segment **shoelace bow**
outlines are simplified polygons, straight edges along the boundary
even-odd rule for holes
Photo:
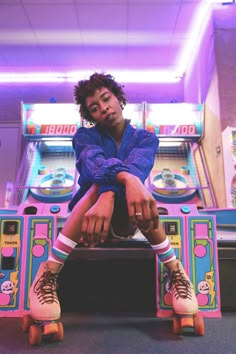
[[[174,295],[176,299],[182,298],[185,299],[190,299],[192,298],[191,293],[191,287],[190,283],[185,277],[183,272],[180,272],[182,271],[178,269],[177,271],[173,271],[172,274],[170,283],[170,287],[174,293],[173,295]],[[172,289],[172,285],[174,285],[173,287]]]
[[[58,303],[58,300],[56,292],[57,286],[57,282],[58,274],[54,274],[49,271],[45,271],[41,276],[35,284],[34,287],[34,291],[37,295],[40,303],[42,304],[47,303],[47,304],[51,304],[54,302]]]

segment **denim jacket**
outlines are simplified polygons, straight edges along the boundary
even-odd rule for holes
[[[73,147],[75,151],[76,159],[76,167],[79,173],[79,178],[78,180],[79,188],[69,204],[70,211],[74,206],[83,196],[94,183],[99,184],[99,194],[108,191],[113,191],[118,199],[125,197],[125,193],[124,186],[120,184],[116,181],[116,176],[119,172],[124,171],[128,172],[136,176],[144,183],[150,172],[153,166],[156,152],[158,147],[159,141],[155,134],[149,132],[143,129],[136,129],[131,125],[129,120],[126,120],[126,127],[120,145],[118,149],[115,141],[108,133],[105,129],[98,124],[91,128],[86,128],[82,127],[78,129],[73,138]]]

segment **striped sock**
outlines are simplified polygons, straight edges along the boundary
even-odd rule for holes
[[[170,241],[168,237],[166,237],[166,239],[161,243],[157,245],[151,245],[153,249],[154,249],[160,260],[163,264],[167,263],[175,259],[176,259],[175,251],[174,250],[171,245]]]
[[[60,232],[55,242],[54,243],[49,255],[48,260],[49,261],[57,262],[58,263],[63,264],[71,253],[74,248],[76,247],[77,243],[63,235]]]

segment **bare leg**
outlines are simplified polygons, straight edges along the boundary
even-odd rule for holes
[[[98,198],[98,187],[95,185],[93,185],[81,200],[76,204],[66,222],[65,223],[61,232],[64,235],[75,242],[78,242],[80,237],[82,224],[84,215],[96,202]]]
[[[29,297],[30,301],[30,310],[32,318],[43,320],[54,320],[60,318],[61,311],[59,302],[56,291],[57,289],[57,277],[59,272],[63,265],[53,260],[47,260],[47,262],[41,264],[31,286]],[[77,244],[79,238],[84,214],[86,213],[97,200],[98,196],[97,190],[97,186],[93,185],[82,199],[77,204],[72,211],[65,224],[62,230],[62,235],[67,237],[67,238]],[[68,240],[67,241],[67,248],[68,246]]]

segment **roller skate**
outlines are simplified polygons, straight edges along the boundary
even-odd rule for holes
[[[191,282],[180,262],[177,265],[177,270],[173,271],[170,276],[170,285],[172,294],[173,304],[173,330],[174,334],[180,335],[184,333],[184,331],[193,331],[196,335],[200,336],[204,336],[204,323],[202,318],[198,311],[198,304],[196,296]]]
[[[52,273],[49,269],[47,263],[41,263],[41,264],[29,292],[30,308],[30,314],[24,315],[22,321],[22,325],[23,331],[28,332],[29,330],[29,343],[32,345],[39,345],[42,341],[43,337],[45,337],[49,340],[54,341],[59,341],[63,340],[64,332],[62,323],[60,320],[61,311],[59,302],[56,291],[57,289],[57,283],[58,273]]]

